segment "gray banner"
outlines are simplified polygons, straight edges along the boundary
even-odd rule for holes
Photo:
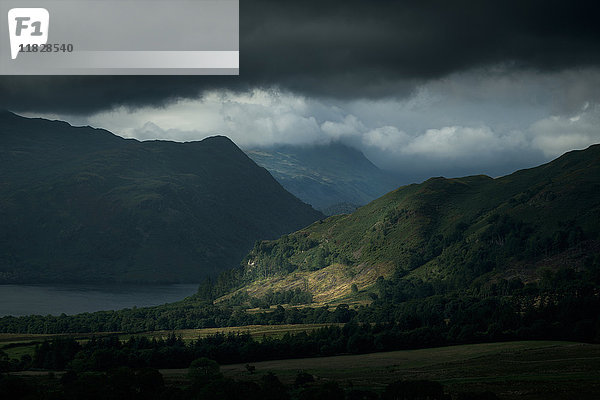
[[[230,75],[239,73],[239,25],[238,0],[127,0],[123,1],[87,0],[50,0],[46,1],[0,0],[0,14],[4,15],[0,20],[0,75],[76,75],[161,74],[176,75],[205,74]]]

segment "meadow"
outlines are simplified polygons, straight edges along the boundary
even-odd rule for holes
[[[554,341],[521,341],[515,342],[477,344],[354,355],[270,361],[251,363],[257,369],[253,375],[249,373],[245,364],[223,365],[221,369],[225,376],[239,380],[258,380],[265,374],[272,371],[286,384],[292,384],[299,371],[310,373],[318,381],[336,380],[341,386],[381,391],[388,384],[397,380],[430,380],[442,383],[449,393],[492,391],[501,399],[539,400],[556,399],[598,399],[600,392],[600,345]],[[184,378],[186,370],[160,370],[166,380],[175,380]]]
[[[422,349],[322,357],[289,359],[222,365],[221,371],[225,377],[241,381],[254,381],[258,383],[269,373],[274,373],[285,384],[291,388],[299,372],[305,372],[315,377],[316,385],[335,380],[343,389],[364,389],[381,393],[388,384],[400,380],[426,380],[440,382],[449,394],[493,392],[501,399],[510,400],[514,399],[537,400],[597,399],[600,392],[600,345],[562,341],[512,341],[449,346]],[[146,332],[136,335],[159,339],[174,333],[188,341],[222,332],[247,332],[260,341],[263,337],[280,338],[287,333],[295,333],[317,329],[326,324],[300,325],[255,326]],[[72,336],[82,343],[89,340],[89,336],[65,335],[31,335],[1,334],[0,346],[12,359],[27,354],[32,355],[36,345],[46,340],[62,336]],[[188,383],[187,369],[160,369],[167,385],[184,386]],[[48,372],[25,371],[16,374],[24,376],[44,375]],[[123,342],[132,335],[115,333]]]

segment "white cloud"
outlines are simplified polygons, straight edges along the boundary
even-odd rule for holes
[[[409,135],[393,126],[384,126],[370,130],[363,135],[363,143],[367,146],[374,147],[384,151],[395,152],[401,152],[410,139]]]
[[[239,96],[230,94],[222,101],[219,113],[222,119],[221,132],[232,138],[237,143],[242,146],[265,146],[271,144],[280,144],[284,143],[295,144],[309,143],[321,140],[321,132],[315,117],[309,114],[305,98],[277,92],[270,92],[255,90],[252,94]],[[201,102],[197,107],[203,107]]]
[[[441,159],[477,158],[494,156],[495,153],[513,150],[518,146],[524,144],[522,136],[517,132],[512,132],[509,134],[501,135],[493,131],[490,127],[484,126],[473,127],[455,126],[450,126],[437,129],[428,129],[424,134],[417,136],[402,149],[403,154],[411,154]]]
[[[600,143],[600,105],[591,106],[586,102],[580,112],[572,116],[562,116],[554,115],[537,121],[531,125],[529,129],[532,138],[531,143],[533,147],[540,150],[548,157],[555,157],[567,151],[574,149],[582,149],[594,143]]]
[[[338,140],[347,137],[358,136],[367,129],[360,120],[356,116],[349,114],[344,117],[342,121],[326,121],[321,124],[321,130],[333,140]]]
[[[311,98],[277,90],[254,89],[245,93],[221,92],[205,92],[201,98],[176,102],[161,108],[117,109],[85,117],[62,115],[44,116],[67,120],[74,124],[101,127],[126,137],[183,141],[199,140],[217,134],[226,135],[243,148],[259,147],[279,144],[305,144],[341,141],[359,148],[378,166],[399,171],[423,171],[420,176],[483,173],[497,175],[544,162],[569,150],[600,142],[600,94],[594,85],[585,85],[581,81],[600,82],[600,70],[572,71],[540,75],[533,72],[512,73],[500,69],[496,71],[474,71],[458,74],[422,85],[410,98],[392,98],[375,100],[361,99],[338,101]]]

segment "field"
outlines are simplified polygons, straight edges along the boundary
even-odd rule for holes
[[[255,325],[231,327],[173,330],[175,331],[162,330],[132,334],[116,332],[112,333],[82,334],[14,334],[0,333],[0,349],[8,354],[10,358],[19,358],[25,354],[33,355],[35,345],[44,341],[59,337],[73,337],[83,343],[88,340],[91,336],[102,337],[117,334],[122,341],[126,341],[132,336],[144,336],[150,338],[165,339],[172,333],[181,337],[185,341],[189,341],[204,337],[218,333],[242,333],[247,332],[254,337],[259,340],[264,336],[272,338],[279,338],[288,333],[294,334],[295,333],[311,331],[322,327],[336,325],[342,326],[344,324],[339,324],[325,323],[327,324],[263,325]]]
[[[343,386],[381,391],[388,384],[397,380],[431,380],[441,382],[448,393],[492,391],[501,399],[545,400],[590,399],[600,399],[600,345],[569,342],[544,341],[512,342],[464,345],[436,348],[329,357],[277,360],[252,363],[256,370],[251,375],[244,364],[222,365],[221,370],[225,376],[239,380],[258,380],[269,372],[273,372],[286,384],[292,384],[298,372],[303,371],[310,373],[320,382],[335,380]],[[324,324],[305,325],[253,326],[173,331],[187,341],[219,332],[248,332],[256,338],[269,337],[280,337],[284,334],[316,329]],[[36,343],[61,335],[29,335],[1,334],[0,339],[0,348],[15,359],[24,354],[32,354]],[[187,369],[160,370],[167,382],[186,381]],[[164,338],[172,331],[156,331],[137,334],[149,337]],[[82,341],[88,340],[89,335],[71,335]],[[121,340],[126,340],[132,335],[119,333]],[[42,372],[25,373],[37,375]]]
[[[292,383],[298,371],[305,371],[315,376],[317,381],[336,380],[345,387],[366,388],[381,391],[388,383],[401,379],[407,380],[424,379],[438,381],[451,393],[492,391],[501,399],[543,400],[550,399],[600,399],[600,345],[567,342],[531,341],[466,345],[427,349],[304,359],[282,360],[251,363],[257,368],[253,375],[248,373],[245,364],[225,365],[221,369],[226,376],[242,380],[256,380],[269,371],[274,372],[286,384]],[[161,370],[167,380],[178,380],[184,378],[186,370]]]

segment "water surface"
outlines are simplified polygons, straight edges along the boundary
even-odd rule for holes
[[[86,312],[91,312],[103,310],[116,310],[126,308],[152,306],[177,301],[195,293],[198,288],[197,284],[134,285],[99,284],[67,284],[63,285],[0,285],[0,316],[12,315],[19,316],[35,314],[44,315],[59,315],[63,313],[69,315]]]

